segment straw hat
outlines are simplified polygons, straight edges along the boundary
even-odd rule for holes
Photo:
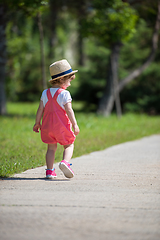
[[[64,76],[65,76],[76,73],[79,70],[75,70],[73,71],[70,65],[67,60],[63,59],[63,60],[58,61],[51,64],[49,68],[50,72],[51,78],[49,81],[49,82],[55,80]]]

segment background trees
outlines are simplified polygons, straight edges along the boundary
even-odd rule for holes
[[[20,28],[22,29],[24,25],[23,25],[26,21],[27,16],[34,16],[35,13],[41,4],[41,1],[37,0],[15,0],[11,1],[7,0],[2,0],[0,3],[0,40],[1,38],[0,47],[0,70],[1,74],[0,79],[0,113],[1,115],[6,114],[6,95],[5,91],[6,81],[6,60],[10,60],[8,55],[6,59],[6,46],[8,46],[8,52],[10,51],[14,51],[16,52],[20,46],[16,45],[17,49],[10,49],[7,39],[8,35],[7,34],[7,29],[10,25],[13,31],[9,31],[9,35],[10,33],[13,40],[13,37],[14,33],[16,37],[18,37],[23,34],[20,30]],[[20,43],[23,41],[23,37],[22,36]],[[9,72],[13,74],[13,70]],[[21,20],[18,23],[17,20]],[[11,46],[13,42],[12,40],[11,44]],[[15,43],[18,43],[18,39],[17,42]]]
[[[46,77],[46,84],[48,84],[49,74],[48,67],[53,61],[63,58],[67,58],[74,68],[80,68],[76,80],[70,90],[75,99],[84,102],[85,110],[93,110],[105,115],[109,115],[113,109],[115,101],[118,113],[121,114],[121,106],[123,111],[131,111],[144,112],[155,114],[160,112],[159,102],[160,91],[159,76],[160,78],[159,61],[159,50],[157,49],[159,30],[158,0],[152,1],[150,0],[144,1],[98,0],[91,1],[89,0],[78,1],[66,0],[57,0],[41,1],[19,0],[17,1],[6,1],[0,4],[0,19],[1,29],[0,33],[1,37],[0,48],[0,67],[1,71],[0,82],[1,85],[0,102],[1,115],[5,113],[4,78],[5,80],[5,88],[8,101],[35,101],[39,99],[43,89],[41,65],[42,59],[42,48],[45,59],[45,71],[42,72]],[[37,17],[38,12],[41,13],[41,18],[44,40],[42,36],[43,46],[40,48],[40,34],[38,26]],[[139,74],[135,73],[134,69],[139,69]],[[153,62],[154,58],[154,62],[148,67],[149,63]],[[142,71],[145,67],[143,66],[147,66],[146,70]],[[8,47],[6,52],[5,44]],[[136,77],[134,81],[131,80]]]
[[[6,49],[5,45],[6,41],[5,34],[6,20],[5,22],[6,6],[1,4],[0,5],[0,40],[1,38],[0,45],[0,114],[6,114],[6,102],[5,85],[5,74],[6,56]]]
[[[135,32],[135,27],[137,16],[134,9],[130,8],[129,4],[117,0],[103,1],[95,0],[93,6],[95,8],[89,20],[89,32],[93,35],[97,37],[101,42],[104,47],[108,47],[111,51],[110,58],[108,74],[104,93],[100,101],[98,109],[98,113],[101,113],[106,116],[110,114],[113,108],[113,104],[115,99],[117,113],[120,117],[121,113],[121,105],[119,96],[118,85],[118,66],[120,50],[123,44],[131,38]]]

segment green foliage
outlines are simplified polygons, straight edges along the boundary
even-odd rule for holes
[[[9,99],[16,100],[20,100],[31,101],[38,100],[39,98],[38,94],[41,89],[42,91],[41,82],[40,56],[39,44],[37,46],[38,36],[32,35],[33,23],[31,18],[27,20],[27,24],[24,24],[22,28],[14,25],[14,22],[10,22],[7,26],[7,42],[8,50],[7,52],[9,61],[7,63],[7,94]],[[21,19],[21,14],[18,18]]]
[[[28,17],[23,15],[22,11],[18,11],[14,19],[8,22],[6,31],[7,41],[7,59],[8,57],[7,66],[7,82],[6,87],[7,95],[7,99],[11,101],[35,101],[39,100],[42,90],[43,90],[42,85],[41,60],[40,57],[40,42],[37,21],[36,17]],[[49,54],[50,48],[48,38],[44,38],[44,46],[46,70],[46,81],[50,80],[49,69],[49,65],[58,59],[68,58],[74,69],[74,58],[75,58],[73,45],[75,44],[74,40],[74,36],[76,29],[75,22],[68,13],[64,13],[59,15],[59,25],[57,25],[57,36],[58,40],[55,46],[55,58],[49,59]],[[44,18],[44,26],[50,21],[47,7],[46,10],[43,14]],[[44,35],[48,36],[49,32],[48,28],[44,27],[44,31]],[[67,48],[70,51],[66,51]]]
[[[149,55],[150,51],[151,40],[152,36],[153,29],[148,27],[147,23],[142,19],[139,19],[139,20],[136,27],[137,30],[135,34],[131,40],[127,43],[125,44],[121,50],[120,64],[120,79],[128,75],[128,71],[130,71],[134,69],[139,67],[143,63],[145,58]],[[122,69],[126,69],[126,73],[124,74],[123,75],[121,71]]]
[[[159,114],[160,112],[159,101],[160,103],[160,83],[159,78],[160,80],[159,56],[160,52],[158,49],[156,60],[136,79],[125,87],[121,94],[121,98],[124,111],[135,112],[144,112],[150,114]],[[149,55],[150,49],[150,43],[152,35],[152,31],[147,25],[145,21],[141,19],[138,23],[137,30],[136,34],[129,43],[124,46],[121,52],[120,65],[120,78],[122,79],[128,75],[133,69],[135,69],[141,65],[146,57]]]
[[[144,113],[144,112],[152,115],[159,114],[160,112],[160,103],[159,105],[160,99],[160,80],[159,82],[160,76],[160,70],[157,64],[153,63],[152,64],[135,82],[134,82],[127,86],[123,93],[122,98],[123,96],[122,100],[123,102],[125,98],[124,109],[125,111],[130,112],[139,112]]]
[[[135,31],[135,26],[137,19],[138,18],[134,9],[129,6],[129,4],[125,3],[120,0],[114,0],[110,1],[95,1],[95,9],[91,14],[88,22],[89,34],[91,34],[95,36],[99,39],[100,39],[103,45],[108,47],[112,46],[112,44],[119,42],[125,43],[127,41],[133,36],[136,30]]]
[[[0,117],[1,128],[0,129],[0,139],[1,143],[0,148],[0,177],[7,177],[26,170],[40,166],[45,165],[46,144],[42,143],[40,139],[40,134],[34,133],[32,130],[34,124],[36,111],[39,103],[8,103],[7,107],[9,115],[7,116]],[[122,117],[120,122],[114,114],[110,118],[100,117],[93,114],[76,113],[76,117],[81,130],[75,142],[74,157],[80,156],[91,152],[104,149],[113,145],[136,139],[153,134],[160,133],[159,125],[160,117],[149,117],[145,115],[138,115],[128,114]],[[61,161],[62,157],[63,147],[59,145],[56,155],[56,162]],[[72,105],[79,109],[79,102]]]
[[[48,0],[43,1],[39,0],[1,0],[3,5],[4,4],[7,8],[9,13],[10,12],[11,13],[17,11],[23,11],[24,14],[32,16],[35,16],[40,9],[40,7],[48,4]]]
[[[86,53],[88,57],[88,65],[84,67],[79,68],[78,77],[79,81],[79,85],[77,89],[77,90],[73,96],[74,99],[86,102],[84,106],[83,111],[95,111],[96,109],[97,104],[103,92],[104,86],[105,88],[107,73],[107,66],[108,64],[110,51],[97,43],[96,46],[93,42],[94,39],[92,39],[86,43]]]

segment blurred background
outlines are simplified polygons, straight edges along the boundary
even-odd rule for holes
[[[160,50],[158,46],[160,23],[160,0],[154,0],[61,0],[46,0],[42,1],[36,0],[0,0],[0,114],[3,115],[7,113],[6,102],[32,102],[39,101],[42,90],[50,86],[47,81],[50,79],[49,69],[49,65],[55,61],[63,59],[67,59],[71,65],[73,70],[78,69],[75,80],[69,90],[75,102],[77,102],[77,110],[85,112],[96,112],[105,116],[109,116],[112,112],[116,111],[118,116],[127,112],[146,113],[150,115],[155,115],[160,114]]]

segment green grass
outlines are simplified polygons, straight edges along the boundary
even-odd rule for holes
[[[35,119],[35,114],[39,103],[8,103],[7,107],[9,115],[0,117],[0,168],[0,177],[7,177],[25,170],[39,166],[45,165],[46,144],[41,142],[40,135],[32,131]],[[119,121],[115,115],[107,118],[91,113],[84,113],[76,112],[76,117],[80,128],[80,132],[75,142],[74,157],[80,156],[95,151],[104,149],[113,145],[137,139],[154,134],[160,134],[160,116],[152,116],[129,114],[124,115]],[[56,161],[60,161],[62,158],[63,147],[59,145],[56,155]],[[76,108],[76,104],[72,106]]]

